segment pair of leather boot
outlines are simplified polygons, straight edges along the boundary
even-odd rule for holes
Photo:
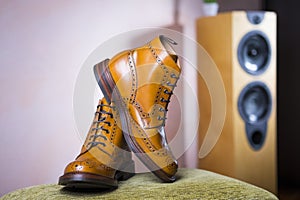
[[[136,155],[148,169],[164,182],[172,182],[176,179],[175,175],[178,167],[177,162],[168,146],[164,129],[166,118],[168,103],[175,87],[181,71],[179,64],[178,57],[172,47],[176,43],[172,40],[162,35],[140,47],[124,51],[116,55],[111,60],[107,59],[94,66],[94,71],[96,79],[104,95],[103,99],[99,101],[93,122],[81,151],[76,160],[68,164],[64,171],[64,175],[59,178],[59,184],[77,188],[116,188],[119,180],[126,180],[134,174],[134,163],[131,157],[131,152],[135,153]]]

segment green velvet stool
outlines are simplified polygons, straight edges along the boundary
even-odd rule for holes
[[[76,192],[69,191],[56,184],[35,186],[17,190],[7,194],[0,198],[1,200],[40,199],[56,199],[60,200],[71,199],[118,199],[120,200],[127,199],[199,199],[203,200],[210,199],[214,200],[221,199],[233,199],[246,200],[244,199],[259,200],[267,199],[269,200],[278,199],[275,195],[265,190],[247,183],[234,179],[214,173],[203,170],[195,169],[179,169],[177,174],[178,180],[173,183],[161,183],[153,174],[149,173],[138,174],[126,181],[120,182],[118,189],[110,191]]]

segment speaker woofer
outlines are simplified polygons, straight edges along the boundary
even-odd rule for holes
[[[245,122],[246,126],[246,132],[248,140],[250,144],[255,150],[259,150],[262,146],[264,142],[266,136],[267,128],[267,121],[270,115],[272,103],[271,96],[270,92],[268,88],[264,83],[260,82],[252,82],[245,87],[242,91],[239,97],[238,102],[238,109],[241,116]]]
[[[242,90],[242,91],[239,97],[238,102],[238,109],[241,115],[245,122],[250,123],[258,123],[262,121],[266,121],[270,115],[272,102],[270,92],[267,86],[262,82],[253,82],[249,84]]]
[[[270,43],[266,35],[263,33],[259,31],[251,31],[244,36],[240,42],[238,48],[238,59],[240,64],[245,71],[253,75],[257,75],[263,73],[267,68],[269,64],[271,55]]]

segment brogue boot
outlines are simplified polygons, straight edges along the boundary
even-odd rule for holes
[[[118,126],[112,112],[115,108],[112,104],[108,104],[104,97],[98,104],[94,119],[80,153],[75,160],[67,165],[64,171],[64,175],[59,178],[59,184],[71,188],[116,188],[119,180],[125,180],[134,175],[134,163],[131,158],[131,154],[124,138],[122,131]]]
[[[126,142],[130,148],[145,165],[149,169],[158,177],[165,182],[172,182],[176,179],[175,175],[178,167],[177,162],[172,153],[168,145],[164,129],[168,104],[181,71],[179,64],[178,57],[171,46],[176,44],[173,40],[161,35],[143,46],[130,50],[123,51],[112,58],[103,61],[94,66],[94,72],[99,85],[106,99],[112,99],[118,108],[120,115],[120,122]]]

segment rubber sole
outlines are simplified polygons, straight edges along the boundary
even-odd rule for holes
[[[134,173],[123,171],[117,171],[114,178],[115,179],[99,175],[90,173],[80,172],[67,173],[60,177],[59,180],[59,185],[64,185],[65,187],[72,188],[77,189],[75,188],[82,189],[113,189],[118,187],[118,181],[123,181],[128,179],[135,175],[134,174]],[[133,160],[132,163],[128,165],[132,168],[134,165]],[[134,172],[134,169],[130,169],[133,170]]]
[[[94,73],[98,84],[105,98],[108,103],[111,103],[112,96],[114,88],[115,88],[115,84],[111,76],[106,74],[110,74],[108,67],[109,59],[105,59],[105,60],[99,63],[94,66]]]
[[[70,188],[78,188],[82,189],[83,188],[94,189],[99,188],[106,189],[113,188],[117,188],[118,184],[118,181],[113,179],[108,178],[103,176],[91,174],[89,173],[67,173],[59,178],[59,185],[63,185]]]
[[[138,144],[136,140],[133,136],[132,132],[130,128],[130,119],[131,117],[129,113],[126,105],[123,99],[118,90],[109,70],[108,64],[109,62],[109,58],[99,63],[94,66],[94,72],[97,82],[105,97],[108,102],[114,101],[116,106],[119,110],[120,119],[123,133],[125,139],[131,151],[135,153],[136,155],[148,169],[150,169],[152,173],[165,182],[173,182],[176,180],[175,176],[171,176],[171,177],[162,170],[156,164],[143,150]]]

